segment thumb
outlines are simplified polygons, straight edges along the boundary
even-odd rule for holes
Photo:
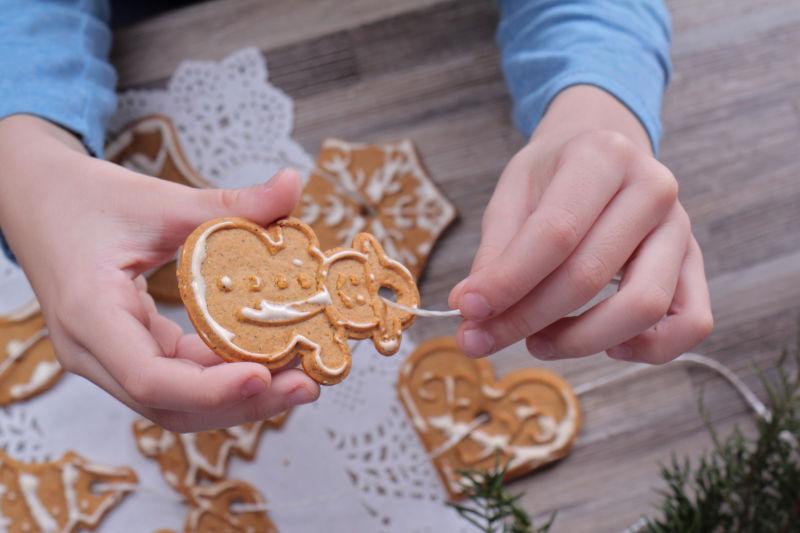
[[[299,173],[292,169],[285,169],[280,171],[267,182],[250,187],[238,189],[194,189],[186,188],[183,193],[169,200],[173,205],[164,211],[170,214],[165,221],[169,233],[174,235],[179,242],[199,225],[213,218],[235,216],[246,218],[260,225],[265,226],[280,218],[287,216],[293,211],[299,199],[301,191],[301,183]]]

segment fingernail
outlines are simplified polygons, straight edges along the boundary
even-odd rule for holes
[[[464,331],[462,339],[463,341],[463,347],[465,354],[470,357],[478,357],[486,355],[492,352],[495,344],[492,336],[484,330],[477,328]]]
[[[482,295],[472,292],[462,295],[460,308],[464,317],[471,320],[483,320],[488,318],[491,314],[491,308],[486,300]]]
[[[245,381],[241,387],[241,394],[243,398],[248,398],[261,393],[267,388],[267,382],[263,378],[256,376],[252,376]]]
[[[288,399],[289,403],[294,406],[308,403],[313,401],[316,399],[316,395],[310,390],[303,386],[299,386],[289,393]]]
[[[628,346],[623,344],[608,349],[606,352],[609,357],[616,359],[624,360],[628,360],[632,358],[633,354],[632,349]]]
[[[527,342],[528,348],[532,355],[540,359],[550,359],[554,358],[558,355],[551,342],[545,339],[538,337],[530,337]]]

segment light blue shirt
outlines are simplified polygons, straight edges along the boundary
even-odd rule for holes
[[[669,16],[662,0],[498,0],[500,15],[497,38],[502,57],[502,67],[514,105],[514,119],[523,134],[530,135],[554,97],[567,87],[578,84],[595,85],[614,95],[638,117],[656,149],[661,135],[660,111],[662,96],[670,74],[669,50],[671,35]],[[54,122],[78,135],[92,154],[102,156],[106,122],[115,109],[115,72],[108,60],[111,39],[109,2],[105,0],[0,0],[0,107],[0,118],[19,113],[33,114]]]

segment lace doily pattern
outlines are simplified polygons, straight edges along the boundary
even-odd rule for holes
[[[256,48],[245,48],[220,61],[188,61],[181,64],[163,89],[130,90],[120,94],[118,109],[110,124],[111,134],[119,132],[135,121],[149,115],[166,115],[174,122],[180,143],[191,165],[201,177],[217,187],[235,188],[263,182],[283,167],[294,167],[306,176],[313,166],[312,158],[290,137],[294,122],[293,103],[290,97],[269,82],[265,57]]]

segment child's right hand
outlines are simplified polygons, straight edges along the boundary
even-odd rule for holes
[[[183,335],[179,325],[160,315],[146,289],[143,273],[171,259],[188,234],[200,223],[219,216],[241,216],[265,225],[291,212],[301,192],[297,174],[283,170],[267,184],[244,190],[198,190],[135,173],[119,166],[89,157],[73,135],[37,117],[19,115],[0,120],[0,226],[31,282],[42,307],[59,360],[66,369],[87,378],[141,414],[171,431],[196,431],[268,418],[296,405],[316,400],[320,387],[300,370],[292,369],[272,375],[263,365],[248,362],[224,363],[195,335]]]

